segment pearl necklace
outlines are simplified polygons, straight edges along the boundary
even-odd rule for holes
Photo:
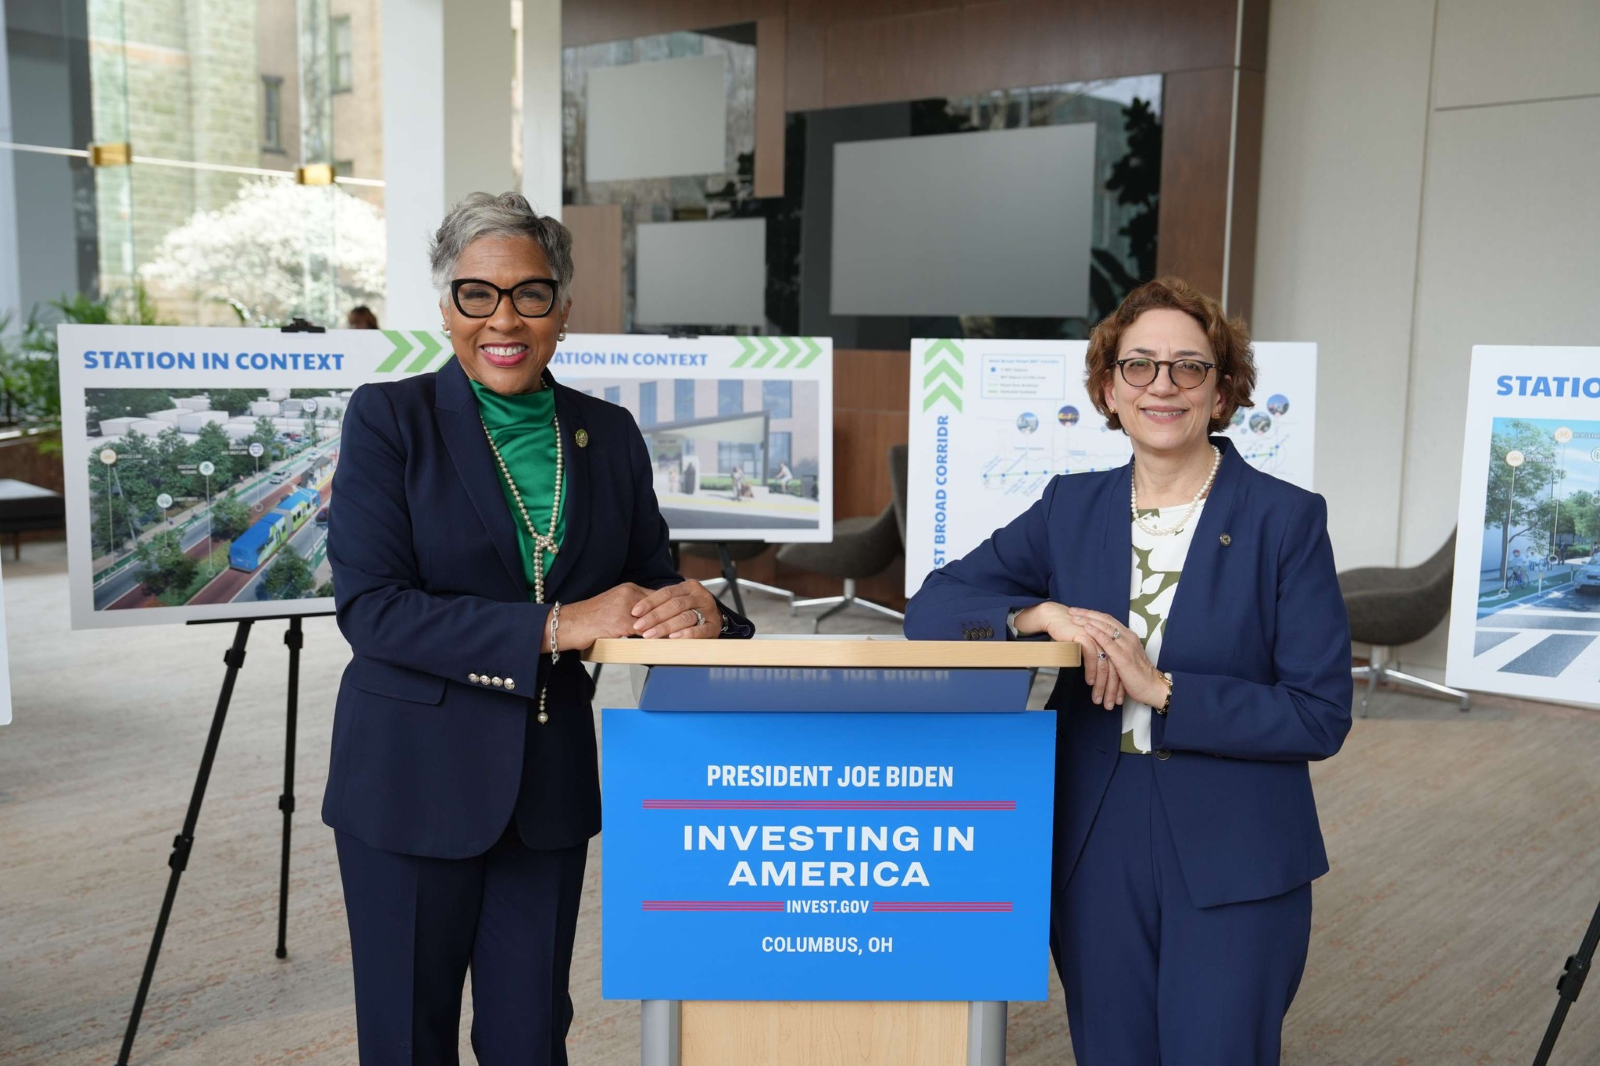
[[[1171,536],[1181,533],[1204,497],[1208,494],[1219,469],[1222,458],[1220,450],[1213,444],[1214,459],[1205,482],[1178,519],[1175,525],[1169,528],[1162,528],[1153,521],[1140,514],[1137,501],[1136,479],[1130,462],[1130,500],[1133,519],[1140,529],[1153,536]]]
[[[487,424],[480,412],[480,419],[493,455],[534,545],[533,562],[535,585],[534,603],[544,603],[544,553],[558,554],[559,548],[555,538],[561,508],[563,484],[563,445],[558,417],[553,416],[556,450],[555,477],[551,515],[548,533],[540,533],[533,523],[517,486]],[[546,699],[548,684],[540,688],[537,720],[541,725],[547,723]]]

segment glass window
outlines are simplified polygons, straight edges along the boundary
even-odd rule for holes
[[[759,467],[761,448],[758,444],[744,443],[718,442],[718,473],[731,473],[736,465],[746,477],[754,477]]]
[[[657,382],[646,382],[639,385],[639,402],[638,421],[641,427],[651,427],[657,424]]]
[[[621,405],[621,388],[617,386],[604,387],[604,400],[609,403]]]
[[[332,92],[347,92],[353,88],[353,56],[351,19],[348,15],[332,19],[332,55],[331,88]]]
[[[284,151],[282,135],[282,89],[283,81],[281,77],[263,75],[262,80],[263,89],[262,126],[262,147],[264,151],[280,152]]]
[[[792,433],[784,430],[770,433],[768,441],[768,477],[777,477],[780,465],[787,465],[791,462]],[[779,486],[779,491],[783,490],[784,486]],[[791,467],[790,474],[794,473]]]
[[[788,381],[765,381],[762,386],[763,408],[772,418],[792,418],[792,383]]]
[[[680,379],[674,383],[674,421],[689,421],[695,418],[694,405],[695,381]]]
[[[718,417],[744,413],[744,382],[740,380],[718,380]]]

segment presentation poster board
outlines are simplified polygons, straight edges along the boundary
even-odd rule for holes
[[[1124,432],[1109,430],[1089,400],[1083,381],[1087,341],[1064,341],[915,339],[912,343],[905,595],[914,595],[929,572],[966,554],[1038,499],[1053,476],[1113,468],[1126,464],[1132,452]],[[1316,344],[1258,342],[1253,346],[1258,375],[1253,408],[1239,410],[1225,432],[1248,463],[1305,489],[1311,487],[1315,422]]]
[[[447,336],[437,332],[340,330],[290,334],[275,330],[66,325],[59,329],[71,616],[75,628],[324,613],[334,609],[326,531],[344,411],[353,390],[363,383],[435,371],[453,357]],[[573,336],[557,350],[550,367],[558,381],[606,398],[634,397],[657,397],[644,430],[656,463],[658,492],[669,524],[696,539],[829,540],[832,522],[831,344],[827,340]]]
[[[832,343],[830,338],[710,337],[684,338],[638,335],[572,335],[559,348],[551,367],[563,383],[628,409],[635,417],[651,454],[657,499],[674,539],[696,541],[826,542],[832,539],[833,497]]]
[[[366,382],[435,370],[452,355],[442,332],[344,330],[302,334],[261,329],[63,325],[59,330],[71,617],[75,629],[330,612],[333,608],[331,575],[326,556],[328,515],[344,410],[354,389]]]
[[[1600,704],[1600,500],[1600,347],[1480,346],[1473,348],[1459,500],[1458,528],[1447,658],[1447,684],[1457,688],[1588,704]]]
[[[1048,899],[1055,723],[1053,712],[828,713],[676,712],[606,709],[603,713],[607,858],[603,872],[603,995],[609,999],[787,1000],[1041,1000],[1047,997]],[[896,699],[885,669],[884,692],[886,705]],[[759,669],[729,670],[716,673],[758,675]]]

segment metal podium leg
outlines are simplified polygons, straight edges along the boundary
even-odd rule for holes
[[[681,1050],[681,1000],[643,1000],[641,1004],[641,1066],[679,1066]]]
[[[1006,1051],[1007,1002],[1002,1001],[972,1001],[969,1006],[968,1066],[1004,1066]]]

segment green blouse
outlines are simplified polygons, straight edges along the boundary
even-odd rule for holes
[[[536,530],[547,533],[555,487],[556,453],[554,390],[547,386],[533,393],[503,396],[476,381],[471,381],[481,414],[514,481]],[[517,540],[530,599],[535,589],[534,543],[510,489],[496,464],[495,474],[518,534]],[[562,506],[553,537],[559,546],[564,543],[566,500],[564,484]],[[546,576],[555,562],[555,554],[546,552],[543,561]]]

